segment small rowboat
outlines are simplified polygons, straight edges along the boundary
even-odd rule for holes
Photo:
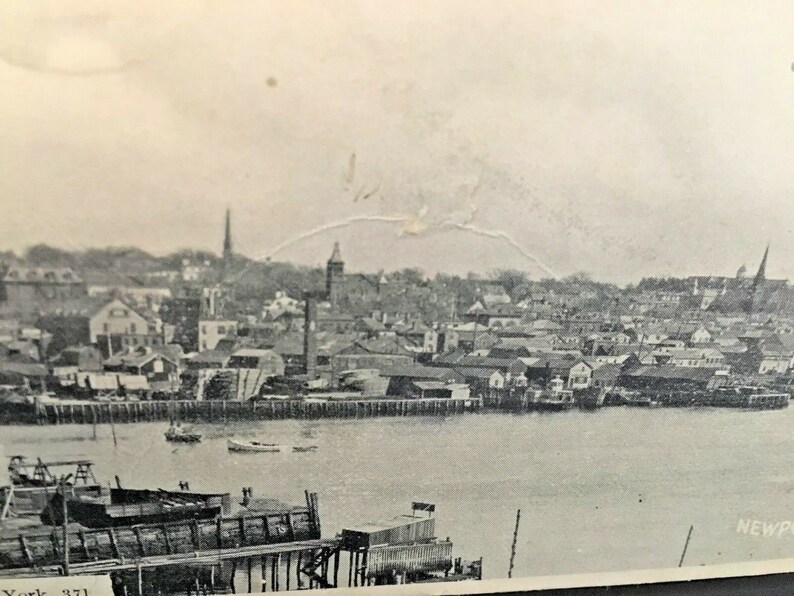
[[[165,435],[166,440],[170,442],[196,443],[201,441],[202,435],[195,433],[180,433],[166,432]]]
[[[270,443],[263,443],[256,441],[239,441],[231,439],[227,439],[227,446],[230,451],[241,452],[281,452],[281,445]]]
[[[318,447],[317,445],[311,445],[307,446],[293,446],[292,448],[293,452],[310,452],[315,451],[319,448]]]

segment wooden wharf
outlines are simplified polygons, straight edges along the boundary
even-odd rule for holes
[[[176,419],[187,422],[212,422],[236,420],[311,419],[334,418],[365,418],[387,416],[444,416],[479,411],[482,407],[482,401],[476,398],[398,399],[383,398],[362,400],[256,400],[252,401],[198,400],[119,401],[105,402],[66,402],[62,404],[49,402],[38,402],[35,406],[35,419],[38,424],[76,424],[129,423],[163,421]]]
[[[789,407],[790,397],[788,393],[775,392],[755,393],[738,393],[711,391],[705,392],[667,391],[669,392],[647,392],[658,405],[670,407],[704,407],[733,408],[749,410],[766,410],[783,409]]]
[[[482,559],[465,571],[459,559],[452,560],[452,544],[448,539],[439,541],[432,537],[433,524],[424,519],[409,517],[385,530],[375,527],[375,532],[387,532],[390,536],[386,544],[352,543],[343,533],[331,538],[321,538],[317,494],[306,491],[306,506],[275,512],[246,512],[231,516],[220,516],[213,520],[197,520],[96,529],[66,529],[56,528],[4,537],[0,541],[0,576],[21,577],[110,574],[115,584],[123,585],[123,593],[132,596],[154,593],[167,594],[206,594],[272,592],[284,590],[342,587],[346,574],[348,586],[362,586],[385,581],[435,581],[439,572],[453,580],[481,579]]]

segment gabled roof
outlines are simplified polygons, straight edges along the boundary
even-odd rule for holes
[[[151,361],[159,358],[170,362],[177,366],[179,362],[169,355],[161,353],[149,347],[141,349],[140,348],[131,352],[121,352],[112,356],[105,360],[104,365],[112,367],[119,366],[140,367]]]
[[[43,378],[48,376],[48,370],[44,365],[36,363],[23,363],[4,360],[0,362],[0,377],[5,376],[12,376],[28,377]]]
[[[383,377],[403,377],[416,379],[437,380],[441,380],[449,378],[460,378],[463,376],[454,370],[442,367],[429,367],[418,364],[389,366],[381,369],[380,374]]]
[[[408,355],[412,353],[407,347],[411,345],[404,337],[398,336],[382,336],[375,338],[358,340],[352,345],[360,347],[365,352],[375,354],[398,355]]]
[[[365,329],[370,332],[383,332],[387,329],[385,325],[380,321],[376,319],[369,317],[361,317],[356,321],[356,325]]]
[[[231,356],[231,352],[214,349],[202,351],[189,360],[189,366],[196,367],[200,365],[216,365],[223,368]]]
[[[787,333],[785,334],[780,334],[777,336],[778,340],[784,348],[793,352],[794,352],[794,334]]]
[[[668,355],[673,358],[682,359],[700,359],[706,357],[717,357],[722,356],[721,352],[713,348],[673,348],[675,349],[655,350],[651,353],[654,355]]]
[[[577,366],[580,364],[584,364],[593,371],[599,367],[599,363],[594,360],[582,358],[578,358],[571,366]]]
[[[492,317],[497,318],[501,317],[520,318],[524,315],[525,310],[513,304],[499,304],[484,308],[479,308],[471,310],[469,314],[474,315]]]
[[[501,369],[506,369],[515,362],[516,358],[506,358],[486,357],[471,355],[459,359],[454,365],[455,368],[488,368],[492,370]]]
[[[535,351],[552,350],[554,342],[554,336],[548,335],[543,336],[531,337],[502,337],[491,349],[501,349],[505,350],[526,348],[529,351]]]
[[[81,362],[81,357],[93,357],[101,359],[101,355],[98,349],[92,346],[71,346],[62,350],[50,360],[51,364],[59,366],[78,366]]]
[[[622,364],[604,364],[594,369],[592,375],[593,380],[598,381],[612,381],[618,378],[622,371]]]
[[[439,355],[434,361],[433,359],[433,365],[443,366],[452,365],[458,362],[467,356],[466,350],[461,349],[456,350]]]
[[[528,367],[536,369],[543,368],[547,366],[551,369],[569,369],[577,363],[581,361],[581,358],[567,357],[565,355],[555,354],[541,354],[526,360],[532,360],[532,363],[527,363]]]
[[[80,298],[67,300],[49,306],[43,316],[85,317],[91,317],[110,301],[107,297],[93,297],[85,296]]]
[[[425,390],[432,390],[445,389],[452,390],[456,388],[461,388],[467,386],[465,384],[455,383],[447,383],[443,381],[413,381],[412,385],[420,389]]]
[[[419,321],[412,321],[414,322],[407,323],[395,324],[392,328],[392,330],[401,335],[416,334],[423,334],[429,331],[430,327]]]
[[[489,379],[495,374],[504,376],[504,373],[498,369],[484,367],[480,368],[475,367],[471,368],[455,368],[454,370],[462,375],[466,378]]]

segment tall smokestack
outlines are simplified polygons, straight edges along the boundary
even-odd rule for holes
[[[317,311],[317,303],[316,298],[310,291],[304,294],[305,305],[304,314],[304,352],[305,372],[309,380],[316,378],[317,372]]]

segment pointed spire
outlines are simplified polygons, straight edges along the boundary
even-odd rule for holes
[[[330,263],[342,263],[343,261],[341,255],[340,246],[338,241],[335,242],[332,254],[328,261]]]
[[[760,265],[753,282],[753,286],[756,287],[766,279],[766,269],[769,251],[769,244],[768,244],[765,251]]]
[[[226,211],[225,222],[225,232],[223,248],[223,258],[228,259],[232,256],[233,248],[232,242],[231,227],[230,209],[228,207]]]

